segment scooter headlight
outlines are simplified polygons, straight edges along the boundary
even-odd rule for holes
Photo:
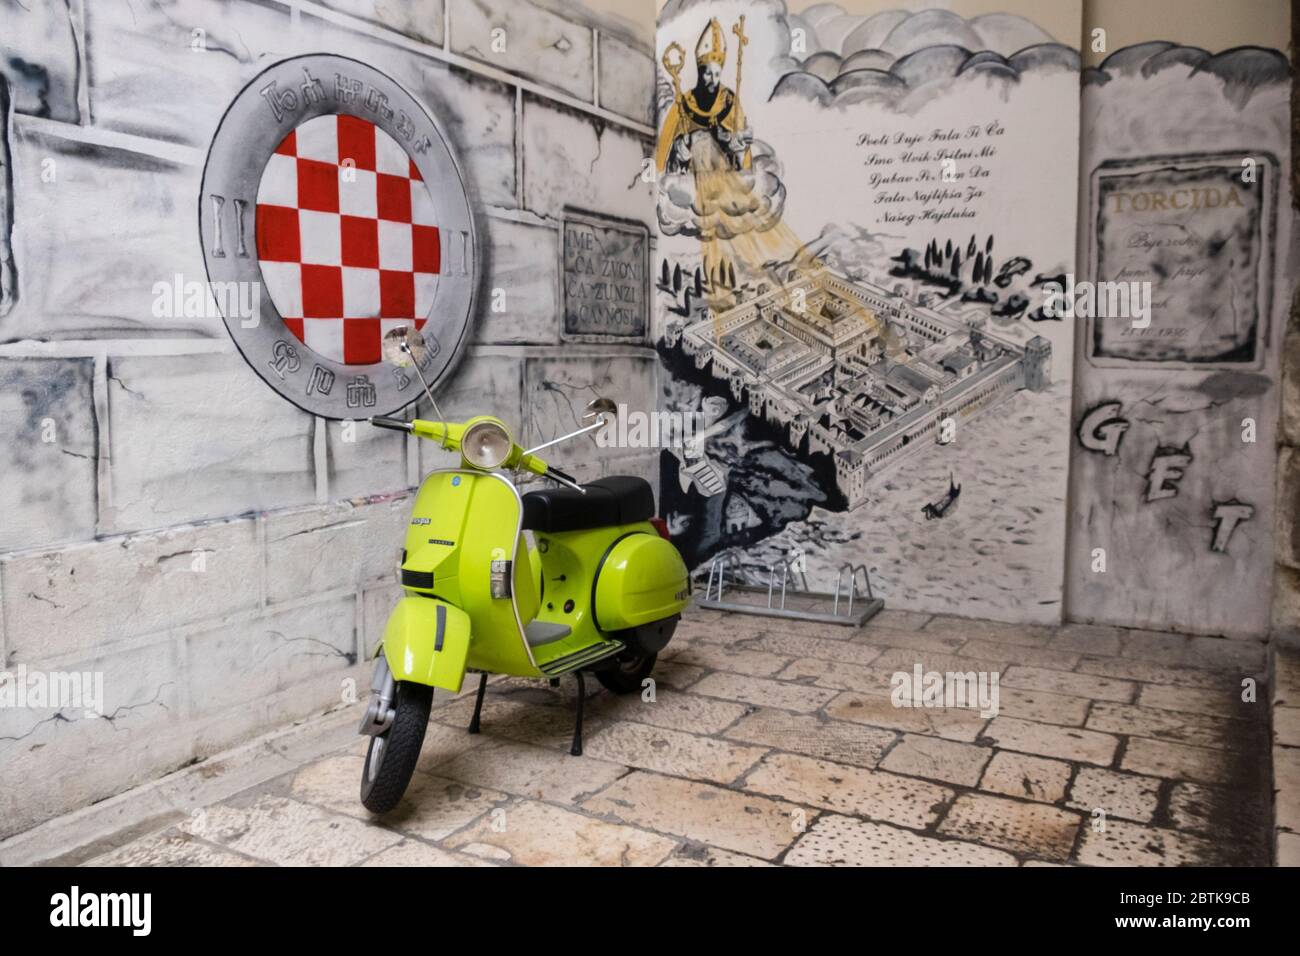
[[[477,468],[488,470],[500,467],[509,456],[512,448],[512,441],[507,431],[498,423],[491,421],[480,421],[469,427],[461,438],[461,450],[467,462]]]

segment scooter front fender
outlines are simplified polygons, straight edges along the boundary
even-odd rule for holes
[[[408,596],[401,599],[389,618],[384,632],[383,651],[395,680],[412,682],[459,692],[464,678],[471,633],[470,618],[463,610],[439,599],[420,596]]]

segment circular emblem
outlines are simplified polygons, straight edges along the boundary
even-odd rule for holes
[[[278,393],[307,412],[338,420],[393,414],[423,394],[415,370],[392,367],[382,359],[383,334],[405,325],[420,330],[429,347],[419,358],[424,377],[435,389],[466,341],[477,282],[478,258],[473,216],[458,165],[439,126],[397,82],[363,63],[335,55],[309,55],[281,61],[257,76],[231,103],[214,136],[204,169],[198,220],[209,282],[229,332],[247,363]]]

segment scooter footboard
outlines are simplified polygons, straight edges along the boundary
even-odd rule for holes
[[[401,599],[389,618],[384,633],[383,650],[395,680],[413,682],[459,692],[463,682],[471,634],[470,617],[462,610],[441,600],[419,596],[408,596]]]

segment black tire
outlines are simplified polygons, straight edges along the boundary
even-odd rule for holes
[[[629,650],[618,656],[611,666],[594,672],[602,685],[613,693],[621,695],[641,691],[642,681],[649,676],[657,660],[657,655]]]
[[[433,687],[400,681],[396,686],[395,701],[395,715],[393,723],[383,734],[372,737],[365,759],[360,794],[362,804],[371,812],[381,814],[391,811],[400,801],[408,785],[419,758],[429,719],[433,697]]]

